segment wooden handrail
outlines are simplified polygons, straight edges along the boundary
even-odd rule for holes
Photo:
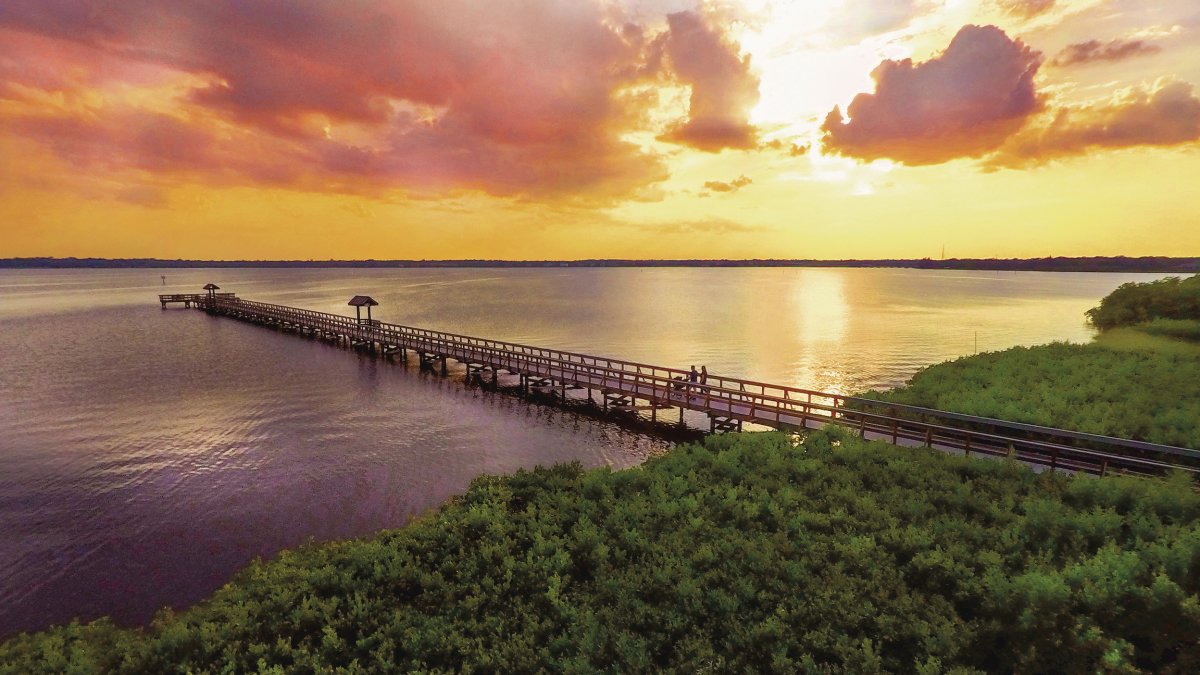
[[[394,345],[469,362],[595,388],[709,413],[777,427],[807,426],[811,423],[833,423],[877,434],[897,444],[901,440],[998,455],[1007,446],[1024,455],[1047,456],[1051,467],[1093,462],[1101,472],[1117,468],[1157,474],[1174,467],[1200,474],[1200,453],[1196,450],[1001,420],[712,374],[703,385],[687,381],[687,370],[387,323],[378,320],[364,321],[338,314],[238,299],[233,293],[210,295],[193,294],[162,295],[159,300],[192,301],[199,307],[347,334],[358,340]],[[1189,465],[1177,465],[1165,459],[1187,460]],[[1162,457],[1144,457],[1130,452]]]

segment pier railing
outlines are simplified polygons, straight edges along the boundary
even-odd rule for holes
[[[688,370],[387,323],[298,308],[238,299],[233,294],[191,295],[186,302],[214,313],[309,333],[362,346],[378,346],[386,353],[414,351],[424,358],[459,361],[471,367],[505,372],[565,387],[580,388],[647,401],[652,409],[673,408],[701,411],[713,419],[750,423],[783,430],[812,428],[830,424],[851,428],[865,437],[908,446],[923,446],[964,453],[1007,457],[1055,469],[1104,474],[1114,471],[1143,475],[1158,475],[1174,469],[1200,474],[1200,453],[1196,450],[1005,421],[712,374],[702,383],[688,382]],[[161,302],[184,302],[183,296],[160,296]]]

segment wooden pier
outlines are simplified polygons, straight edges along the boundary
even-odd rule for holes
[[[708,416],[710,432],[742,430],[743,423],[794,431],[834,424],[852,429],[866,438],[908,447],[923,446],[952,452],[1011,458],[1052,469],[1102,474],[1117,472],[1139,475],[1161,475],[1175,468],[1200,475],[1200,451],[928,409],[711,374],[703,384],[687,382],[690,371],[393,324],[367,319],[239,299],[233,293],[216,293],[215,285],[203,294],[159,295],[163,309],[172,303],[377,353],[388,358],[416,357],[421,368],[447,375],[451,359],[467,367],[467,377],[498,386],[502,372],[509,385],[525,393],[540,392],[568,400],[568,391],[586,391],[589,400],[597,392],[604,410],[649,411],[653,420],[667,422],[670,411],[677,411],[678,424],[683,424],[685,410],[697,411]],[[375,302],[366,296],[355,296],[356,310]]]

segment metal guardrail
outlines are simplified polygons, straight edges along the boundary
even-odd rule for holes
[[[557,382],[647,400],[653,404],[702,411],[713,417],[747,422],[780,429],[796,429],[835,424],[859,431],[863,436],[897,444],[995,456],[1006,456],[1052,468],[1103,474],[1114,471],[1153,476],[1176,468],[1200,475],[1200,453],[1196,450],[1013,422],[710,374],[703,385],[687,382],[687,370],[405,326],[292,307],[238,299],[232,294],[188,298],[198,307],[239,318],[296,327],[365,344],[380,344],[386,351],[407,350]]]

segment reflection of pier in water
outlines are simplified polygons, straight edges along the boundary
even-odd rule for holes
[[[1142,475],[1162,474],[1174,468],[1200,474],[1200,451],[933,410],[710,374],[704,383],[688,382],[689,371],[391,324],[370,318],[370,307],[378,303],[366,296],[355,296],[351,302],[360,316],[352,317],[239,299],[210,283],[203,294],[159,295],[163,309],[174,303],[307,336],[405,361],[414,356],[422,368],[447,375],[451,359],[465,366],[468,380],[547,396],[566,402],[571,391],[586,391],[586,398],[606,410],[649,414],[652,421],[666,422],[671,411],[677,411],[679,425],[683,425],[685,409],[706,414],[711,432],[742,430],[744,422],[782,430],[804,430],[834,424],[852,429],[866,438],[909,447],[923,446],[956,453],[1009,457],[1051,469],[1101,474],[1120,472]],[[363,306],[369,311],[366,318],[360,317]]]

